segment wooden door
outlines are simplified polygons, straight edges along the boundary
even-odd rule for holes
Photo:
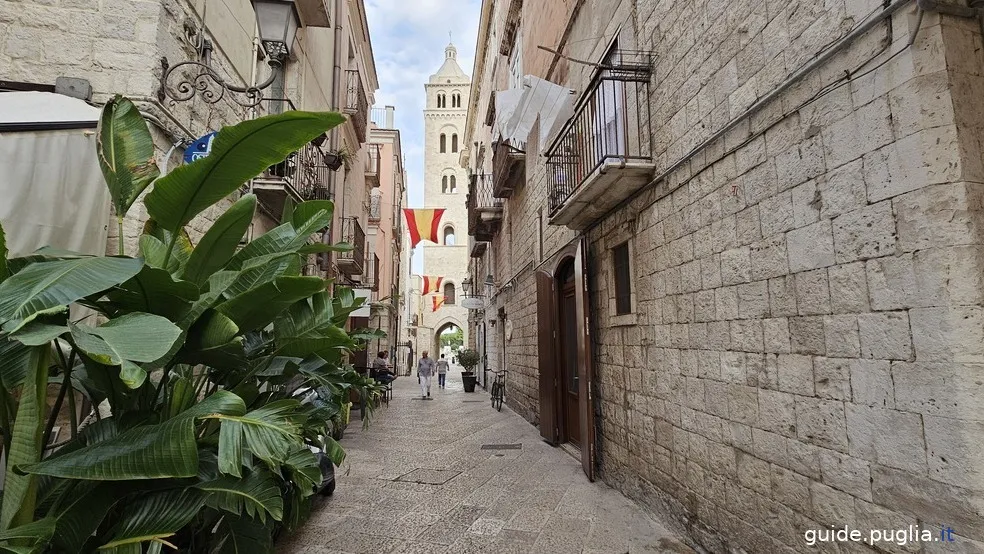
[[[549,443],[554,445],[558,443],[558,430],[556,392],[557,380],[554,323],[555,319],[554,300],[554,278],[549,273],[537,272],[537,314],[539,389],[539,423],[541,436]]]
[[[595,451],[593,393],[592,387],[593,379],[593,369],[590,330],[590,301],[588,285],[588,261],[586,239],[582,238],[579,242],[574,262],[575,280],[575,299],[577,319],[577,351],[580,371],[579,380],[579,388],[581,451],[582,467],[589,480],[594,481],[594,465]]]
[[[564,438],[568,441],[577,444],[581,443],[579,367],[577,331],[577,319],[574,277],[572,268],[569,273],[562,274],[560,284],[558,324],[559,334],[560,389],[563,423],[560,427]]]

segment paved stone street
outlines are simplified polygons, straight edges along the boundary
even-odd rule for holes
[[[463,393],[459,369],[450,372],[447,390],[432,388],[433,401],[421,401],[415,376],[396,380],[394,401],[378,411],[370,428],[364,432],[356,419],[349,425],[342,443],[349,456],[339,475],[335,496],[317,504],[311,520],[298,534],[280,545],[278,552],[293,554],[412,552],[416,553],[517,552],[557,553],[694,552],[634,504],[603,484],[587,482],[577,459],[542,442],[536,429],[505,407],[500,414],[491,408],[488,393],[477,387],[475,394]]]

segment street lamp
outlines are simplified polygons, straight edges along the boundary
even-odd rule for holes
[[[294,2],[290,0],[253,0],[259,32],[259,37],[264,49],[270,57],[282,61],[288,57],[290,48],[294,41],[299,24],[299,20],[294,6]]]
[[[293,1],[277,0],[254,0],[253,3],[261,42],[269,58],[270,74],[263,82],[249,86],[241,86],[228,82],[212,65],[211,55],[214,48],[211,40],[206,39],[204,21],[197,33],[198,39],[197,50],[199,59],[180,62],[171,66],[166,57],[161,59],[162,70],[158,99],[163,102],[168,97],[174,102],[188,101],[197,96],[207,103],[212,104],[219,102],[229,92],[229,97],[239,105],[249,108],[259,105],[263,99],[262,92],[273,84],[281,74],[299,25],[299,20]],[[182,72],[178,73],[179,69],[192,69],[197,72],[190,77]],[[174,84],[168,84],[176,74]]]
[[[467,277],[461,281],[461,283],[465,296],[469,296],[472,286],[473,282],[470,277]]]

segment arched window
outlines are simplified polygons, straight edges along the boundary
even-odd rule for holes
[[[448,183],[448,176],[443,176],[442,179],[442,193],[446,194],[449,192]]]
[[[455,241],[454,228],[450,225],[445,227],[444,232],[444,245],[454,245]]]
[[[451,283],[446,283],[444,286],[445,305],[455,305],[455,286]]]
[[[440,153],[445,153],[446,151],[446,147],[447,139],[446,134],[441,133],[439,141],[440,142],[439,149]]]
[[[446,107],[446,97],[444,93],[439,93],[437,96],[437,106],[438,108],[442,108]]]
[[[450,177],[450,187],[448,192],[452,194],[456,193],[456,176],[452,175]]]
[[[458,152],[458,135],[455,133],[456,134],[452,134],[451,143],[451,152],[454,153]]]
[[[453,93],[452,96],[452,107],[459,108],[461,107],[461,101],[460,94],[458,93]]]

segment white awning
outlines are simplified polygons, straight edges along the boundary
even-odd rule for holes
[[[540,118],[540,138],[536,151],[540,152],[548,145],[553,137],[573,113],[573,91],[559,85],[531,75],[525,75],[522,88],[496,92],[496,119],[493,131],[494,137],[509,140],[512,144],[525,143],[535,121]]]
[[[79,99],[55,93],[31,91],[0,92],[0,124],[37,124],[40,128],[47,124],[82,123],[91,123],[93,128],[100,117],[100,109],[90,105]]]

